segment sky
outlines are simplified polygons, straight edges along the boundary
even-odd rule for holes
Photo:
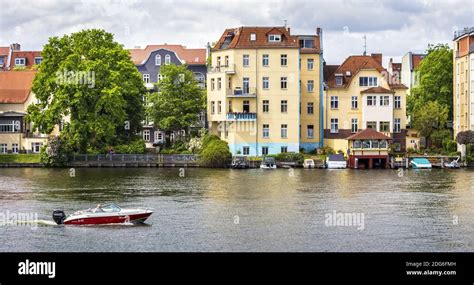
[[[271,1],[199,0],[65,0],[0,0],[0,46],[7,46],[12,43],[20,43],[23,50],[40,50],[50,36],[60,36],[88,28],[101,28],[114,34],[116,40],[128,48],[150,44],[182,44],[189,48],[204,48],[208,42],[212,43],[218,40],[224,29],[243,26],[283,26],[286,20],[292,34],[314,34],[317,26],[323,28],[323,40],[324,58],[328,64],[339,64],[350,55],[362,54],[364,50],[364,34],[367,40],[367,53],[383,53],[385,64],[391,56],[398,63],[406,52],[424,52],[429,44],[444,43],[452,45],[453,31],[474,26],[474,0],[412,0],[376,1],[372,0],[294,1],[275,0]]]

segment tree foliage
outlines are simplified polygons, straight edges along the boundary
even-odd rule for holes
[[[458,133],[456,137],[456,142],[462,145],[463,144],[465,145],[470,144],[474,144],[474,131],[469,130],[467,131],[463,131]]]
[[[51,37],[42,52],[43,61],[39,66],[32,88],[39,102],[28,107],[27,119],[33,123],[35,129],[40,128],[42,132],[49,133],[67,117],[64,127],[60,134],[62,141],[73,151],[86,153],[89,149],[103,150],[112,145],[120,144],[134,137],[141,128],[141,122],[143,118],[143,97],[146,91],[139,73],[131,60],[128,52],[118,43],[114,41],[112,34],[98,29],[82,31],[61,37]]]
[[[224,167],[232,159],[232,155],[226,142],[221,140],[215,135],[206,135],[203,140],[202,149],[200,156],[201,163],[206,166],[213,167]]]
[[[446,130],[446,124],[448,117],[449,110],[447,106],[436,101],[430,101],[425,106],[415,109],[412,115],[412,124],[415,129],[419,132],[421,136],[425,137],[429,140],[431,137],[436,138],[436,144],[437,142],[441,143],[446,136],[450,136],[450,132]]]

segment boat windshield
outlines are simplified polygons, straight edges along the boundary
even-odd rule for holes
[[[121,211],[121,208],[117,205],[113,203],[109,204],[106,204],[101,207],[101,209],[105,212],[117,212]]]

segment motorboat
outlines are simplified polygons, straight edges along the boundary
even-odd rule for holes
[[[447,168],[460,168],[459,162],[458,162],[460,158],[458,156],[457,159],[454,160],[448,163],[444,163],[444,167]]]
[[[248,168],[249,166],[249,162],[247,157],[245,156],[234,156],[232,162],[232,168],[241,169]]]
[[[260,166],[260,168],[265,169],[275,169],[277,168],[275,158],[271,157],[264,157],[264,158]]]
[[[432,164],[430,163],[428,159],[422,157],[420,158],[413,158],[410,162],[412,168],[417,169],[430,169],[432,168]]]
[[[303,163],[303,167],[307,169],[311,169],[315,168],[315,163],[313,159],[305,159]]]
[[[54,221],[59,225],[61,224],[68,225],[88,225],[111,224],[116,224],[131,223],[135,224],[144,222],[154,211],[150,208],[122,208],[114,203],[109,203],[111,204],[97,205],[97,207],[84,210],[77,211],[66,217],[65,213],[61,210],[54,211],[52,216]]]
[[[347,163],[343,155],[341,154],[330,154],[326,159],[326,167],[329,169],[343,169],[347,168]]]

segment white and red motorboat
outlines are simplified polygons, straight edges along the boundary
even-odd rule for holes
[[[60,210],[53,211],[53,219],[58,225],[62,224],[67,225],[91,225],[110,224],[133,223],[135,224],[144,222],[154,211],[150,208],[122,208],[114,203],[99,205],[96,208],[78,211],[66,217],[65,213]]]

